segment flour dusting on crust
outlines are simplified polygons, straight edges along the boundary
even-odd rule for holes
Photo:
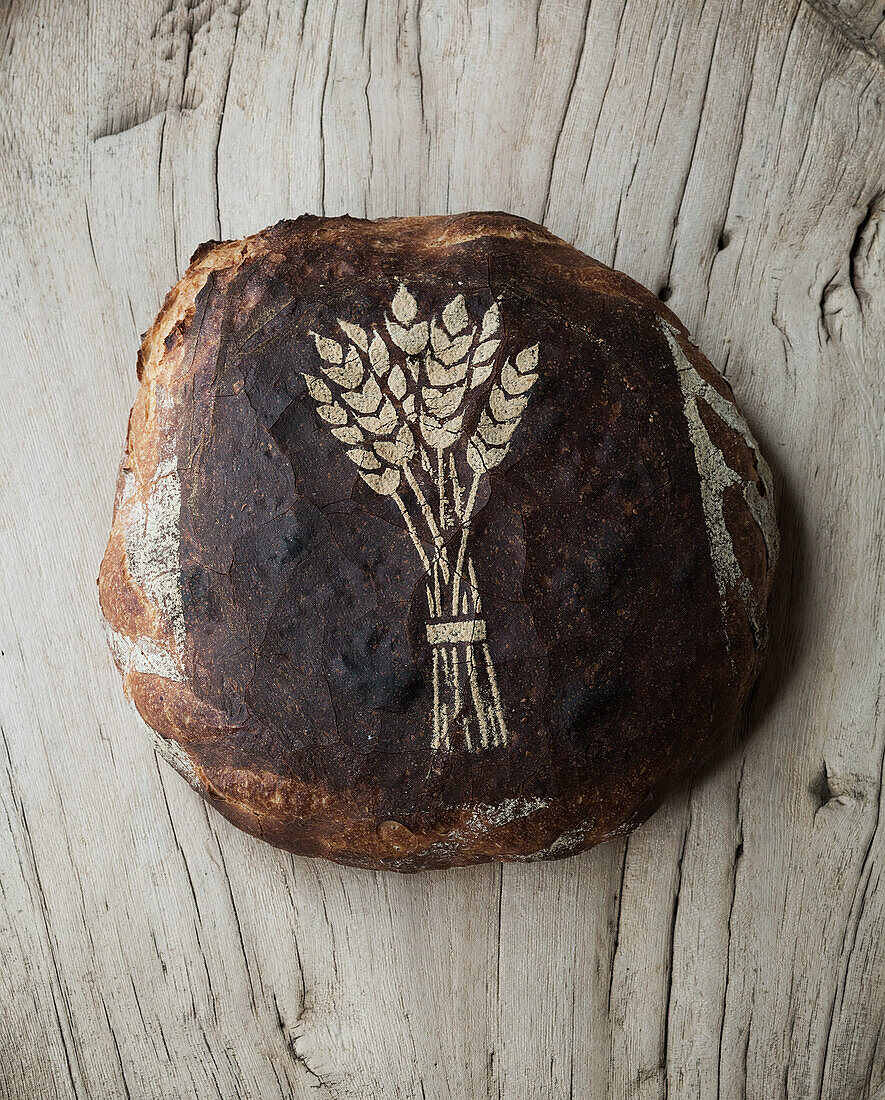
[[[160,676],[178,682],[185,682],[185,677],[175,657],[153,639],[146,637],[130,638],[108,628],[110,644],[125,679],[130,671]]]
[[[154,475],[143,498],[137,494],[135,477],[130,473],[125,474],[122,504],[128,504],[128,520],[125,527],[126,558],[130,575],[151,603],[167,619],[174,641],[174,653],[154,640],[145,638],[123,639],[131,648],[124,666],[183,682],[185,678],[182,662],[186,637],[186,629],[180,583],[180,530],[181,490],[174,439],[170,436],[166,438]],[[170,409],[172,405],[171,396],[159,384],[155,389],[156,408]]]
[[[182,654],[185,637],[185,624],[179,578],[179,557],[181,493],[176,458],[163,459],[159,465],[145,502],[135,501],[132,510],[132,517],[126,529],[126,551],[130,574],[151,600],[166,616],[170,623],[178,652]]]
[[[205,793],[205,787],[199,777],[193,762],[186,752],[173,740],[165,738],[158,733],[154,733],[154,750],[177,770],[198,793]]]
[[[671,348],[683,397],[683,408],[700,478],[701,499],[715,579],[724,606],[727,591],[737,588],[758,642],[764,636],[764,608],[748,579],[743,576],[723,513],[724,494],[729,487],[743,481],[742,476],[728,465],[720,448],[714,444],[700,415],[698,401],[703,401],[729,427],[739,435],[754,455],[759,476],[765,491],[763,496],[754,482],[744,481],[743,494],[749,510],[762,534],[767,551],[769,572],[775,568],[779,550],[779,538],[773,508],[773,489],[771,472],[747,423],[737,408],[704,380],[687,358],[677,338],[676,329],[661,319],[661,326]]]
[[[593,832],[595,827],[595,822],[591,820],[566,831],[559,836],[546,848],[523,855],[513,856],[514,861],[527,863],[545,860],[573,854],[581,850],[586,844],[587,840]]]

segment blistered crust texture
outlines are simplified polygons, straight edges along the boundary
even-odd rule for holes
[[[233,824],[282,848],[364,867],[408,871],[488,861],[561,858],[633,829],[726,739],[758,671],[778,543],[769,470],[726,382],[691,343],[682,324],[652,293],[531,223],[500,212],[376,221],[304,216],[243,240],[202,245],[144,338],[137,361],[141,389],[131,412],[108,544],[99,575],[100,602],[126,692],[156,736],[157,750]]]

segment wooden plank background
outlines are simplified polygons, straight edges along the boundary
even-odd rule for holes
[[[885,828],[881,686],[882,399],[879,377],[885,339],[885,11],[881,0],[221,0],[6,0],[0,6],[0,415],[2,427],[0,566],[0,1096],[9,1100],[326,1097],[343,1100],[739,1097],[868,1100],[885,1080]],[[770,657],[734,747],[633,836],[561,864],[473,868],[408,877],[374,874],[291,857],[235,832],[154,755],[143,726],[124,702],[100,627],[95,588],[141,333],[200,241],[244,234],[301,212],[376,216],[495,208],[526,215],[665,296],[732,383],[776,471],[783,542]]]

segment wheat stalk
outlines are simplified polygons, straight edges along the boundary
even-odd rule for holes
[[[487,406],[482,411],[476,430],[467,445],[466,458],[474,474],[469,495],[461,518],[462,534],[454,574],[452,597],[452,613],[457,613],[458,599],[463,574],[466,549],[473,509],[481,476],[500,464],[508,452],[514,433],[527,406],[531,390],[538,376],[537,369],[539,345],[535,344],[517,354],[513,365],[506,359],[499,380],[490,389]]]
[[[497,680],[486,638],[474,568],[466,548],[480,477],[500,464],[507,453],[537,377],[538,345],[519,352],[512,363],[505,359],[499,379],[492,384],[475,430],[462,452],[474,475],[465,499],[454,451],[456,444],[464,444],[463,425],[469,406],[468,397],[492,377],[502,339],[499,304],[493,301],[478,323],[471,323],[463,293],[456,296],[437,314],[423,321],[418,315],[418,303],[404,282],[400,282],[381,328],[366,329],[354,322],[337,319],[342,337],[312,333],[323,377],[303,372],[305,384],[318,412],[372,491],[395,501],[425,570],[429,614],[428,641],[434,629],[432,658],[434,685],[433,748],[449,747],[451,721],[460,718],[467,750],[506,743],[507,732]],[[435,548],[432,562],[401,491],[405,486],[413,497]],[[444,533],[460,522],[461,536],[455,568],[451,570]],[[436,513],[411,465],[417,459],[436,495]],[[478,728],[478,742],[472,736],[464,701],[471,700]],[[450,689],[452,708],[441,696],[441,680]],[[481,672],[492,700],[485,701],[480,690]],[[463,667],[457,649],[466,642]],[[472,650],[475,645],[480,650],[484,669]],[[470,586],[460,595],[465,572]],[[452,618],[447,620],[449,598]],[[462,666],[466,677],[462,692]]]

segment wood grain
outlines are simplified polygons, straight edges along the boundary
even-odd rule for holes
[[[882,4],[859,0],[613,0],[609,3],[412,0],[178,0],[163,2],[12,0],[0,14],[0,343],[4,381],[0,633],[0,1097],[90,1097],[560,1098],[768,1097],[871,1100],[885,1081],[885,827],[881,698],[882,401],[877,369],[885,336],[885,59]],[[396,878],[288,857],[227,827],[154,753],[134,713],[125,708],[99,623],[94,581],[109,521],[113,477],[134,383],[136,341],[192,250],[206,238],[239,235],[301,212],[376,216],[453,211],[499,207],[533,219],[662,293],[729,378],[776,471],[784,542],[770,657],[735,747],[632,837],[556,865],[491,867]]]

